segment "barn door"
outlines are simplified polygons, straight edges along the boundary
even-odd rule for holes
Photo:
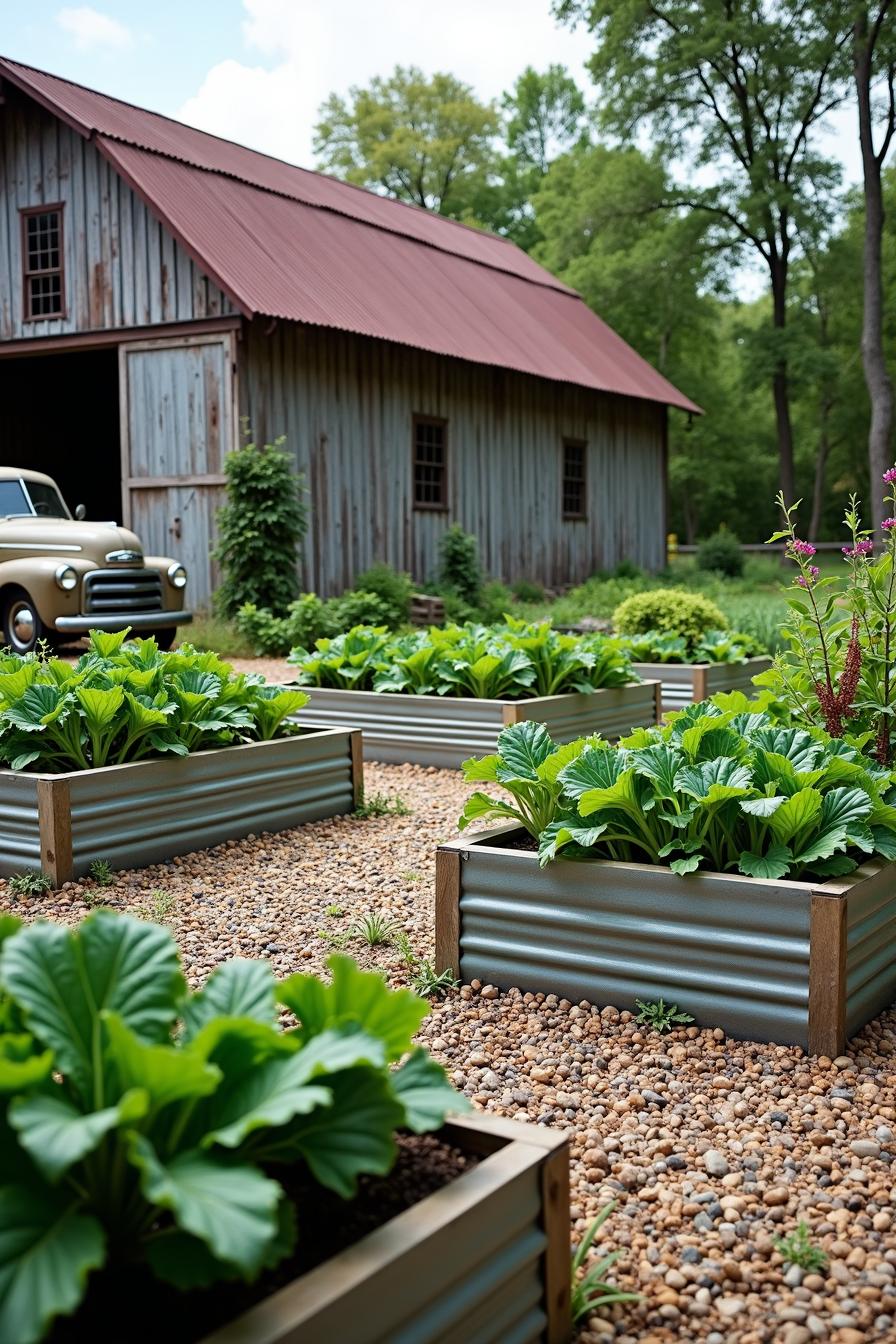
[[[138,533],[147,554],[170,555],[185,564],[189,576],[187,598],[191,609],[207,609],[219,576],[211,555],[216,511],[224,500],[223,456],[235,445],[234,359],[231,332],[173,340],[151,340],[119,346],[123,504],[124,524]]]

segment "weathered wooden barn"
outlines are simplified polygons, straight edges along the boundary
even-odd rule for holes
[[[57,476],[70,503],[134,526],[152,551],[177,554],[191,570],[191,604],[205,605],[216,580],[210,550],[223,482],[223,459],[248,422],[257,441],[284,435],[308,483],[311,523],[304,562],[304,584],[324,594],[342,590],[371,561],[383,559],[423,579],[434,567],[440,533],[455,519],[478,536],[485,566],[495,576],[562,584],[627,558],[650,568],[663,563],[667,408],[697,409],[600,320],[578,296],[507,241],[254,152],[10,60],[0,61],[0,463],[36,466]]]

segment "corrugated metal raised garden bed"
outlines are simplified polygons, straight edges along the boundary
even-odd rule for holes
[[[513,700],[401,694],[303,686],[310,700],[301,712],[301,722],[323,726],[345,722],[362,729],[367,759],[393,763],[411,763],[457,768],[470,756],[494,751],[499,732],[510,724],[532,719],[544,723],[558,744],[597,732],[611,741],[637,727],[656,723],[659,703],[659,682],[647,681],[587,692]]]
[[[699,702],[717,693],[739,690],[749,693],[754,677],[770,668],[773,661],[767,657],[752,657],[741,663],[633,663],[633,669],[645,679],[658,679],[661,683],[661,711],[666,713],[683,708],[687,704]]]
[[[448,1122],[438,1136],[481,1159],[476,1166],[329,1261],[291,1283],[203,1341],[207,1344],[365,1344],[502,1344],[565,1344],[570,1334],[569,1159],[567,1136],[543,1128],[478,1116]]]
[[[812,1053],[834,1057],[843,1052],[847,1039],[893,1001],[896,991],[893,938],[896,927],[896,864],[874,858],[843,879],[803,881],[746,877],[736,873],[698,872],[683,880],[668,868],[639,863],[558,860],[541,869],[536,853],[507,844],[525,834],[512,824],[442,845],[437,858],[436,921],[437,969],[452,967],[464,978],[603,1004],[631,1005],[636,997],[674,999],[701,1023],[720,1026],[735,1037],[799,1045]]]
[[[182,757],[152,759],[55,774],[0,770],[0,874],[42,871],[55,886],[86,873],[94,860],[104,859],[114,867],[137,867],[262,831],[277,831],[353,810],[360,798],[363,785],[361,733],[340,727],[302,731],[297,735],[200,751]]]

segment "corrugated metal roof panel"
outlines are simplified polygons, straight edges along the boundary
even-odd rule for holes
[[[659,374],[588,308],[584,301],[508,241],[287,164],[37,70],[0,58],[0,74],[91,138],[207,272],[246,312],[340,329],[474,362],[695,411],[700,409]]]

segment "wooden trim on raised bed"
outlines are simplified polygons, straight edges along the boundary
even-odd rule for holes
[[[55,889],[71,879],[73,862],[70,787],[68,779],[63,776],[58,778],[40,778],[36,780],[41,861],[43,870]]]
[[[694,703],[699,703],[707,698],[707,664],[699,664],[694,666],[693,672],[692,691]]]
[[[847,900],[844,892],[828,893],[823,888],[811,892],[810,931],[808,1033],[809,1053],[834,1058],[843,1053],[846,1043],[846,998]]]
[[[437,973],[441,974],[447,969],[454,976],[459,976],[460,954],[460,903],[461,883],[460,876],[461,856],[457,841],[438,848],[436,858],[435,919],[435,964]]]
[[[545,1162],[541,1170],[541,1185],[544,1229],[547,1241],[544,1260],[545,1302],[548,1320],[545,1344],[567,1344],[570,1332],[571,1306],[571,1283],[569,1238],[570,1192],[569,1155],[565,1147],[556,1149]]]

